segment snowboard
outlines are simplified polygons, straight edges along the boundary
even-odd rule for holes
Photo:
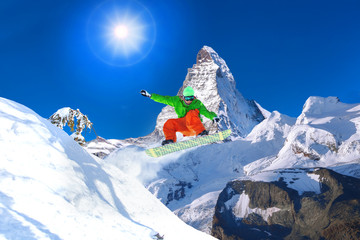
[[[173,143],[162,146],[149,149],[146,150],[146,154],[152,157],[158,157],[166,155],[175,152],[183,150],[202,145],[204,145],[212,143],[223,140],[230,136],[231,132],[230,128],[227,130],[208,135],[180,142]]]

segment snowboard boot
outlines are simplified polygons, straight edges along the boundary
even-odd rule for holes
[[[172,143],[174,143],[174,141],[170,139],[168,140],[164,140],[162,143],[162,145],[166,145]]]
[[[199,137],[208,135],[210,133],[206,130],[203,131],[197,135]]]

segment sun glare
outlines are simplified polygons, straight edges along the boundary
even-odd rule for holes
[[[109,26],[105,28],[108,29],[106,36],[107,40],[107,45],[111,48],[114,55],[118,55],[129,56],[133,54],[141,49],[143,42],[147,40],[147,36],[145,35],[144,28],[144,23],[136,21],[136,15],[127,16],[122,18],[122,15],[119,15],[114,18],[114,20],[109,22]]]
[[[88,42],[95,55],[103,61],[111,65],[120,66],[129,66],[138,62],[145,58],[152,48],[155,40],[156,31],[155,30],[155,23],[149,11],[144,6],[137,2],[132,0],[128,0],[114,1],[110,0],[103,3],[96,8],[90,18],[88,23],[87,30]]]
[[[127,26],[123,25],[119,25],[114,29],[114,33],[116,37],[120,39],[124,39],[128,37],[128,33],[129,33]]]

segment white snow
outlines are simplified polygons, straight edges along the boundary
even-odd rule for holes
[[[137,180],[113,165],[91,156],[67,134],[29,109],[12,101],[0,98],[0,233],[2,239],[134,239],[138,240],[152,239],[154,234],[165,235],[165,239],[213,239],[212,237],[190,227],[179,219],[157,199]]]
[[[180,209],[175,211],[175,214],[181,216],[181,219],[195,228],[207,233],[211,232],[211,224],[215,211],[214,205],[216,205],[217,199],[221,191],[216,191],[214,192],[210,192],[193,201],[193,202]]]
[[[260,142],[263,140],[268,141],[275,139],[279,139],[283,138],[285,140],[296,120],[295,119],[282,114],[276,111],[272,112],[266,119],[254,127],[252,131],[247,135],[246,140],[252,141],[253,143]]]
[[[300,196],[305,192],[313,192],[318,194],[321,193],[320,187],[319,176],[313,173],[314,169],[278,169],[280,170],[268,171],[262,171],[253,175],[244,177],[241,179],[246,179],[254,181],[258,181],[271,182],[280,180],[286,183],[287,187],[291,188],[297,191]]]
[[[255,208],[251,208],[249,207],[250,201],[250,199],[248,195],[244,191],[243,193],[234,195],[231,199],[226,202],[225,203],[226,208],[232,211],[235,217],[240,218],[240,219],[245,218],[251,214],[254,213],[259,215],[266,221],[268,221],[268,218],[272,216],[272,214],[281,210],[282,209],[276,208],[278,207],[273,207],[265,209]]]

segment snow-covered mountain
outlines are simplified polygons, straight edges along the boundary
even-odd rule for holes
[[[279,125],[286,137],[283,146],[279,148],[276,155],[261,158],[244,166],[245,175],[229,182],[218,198],[212,228],[212,235],[224,240],[229,236],[236,236],[242,239],[267,238],[272,239],[295,239],[299,238],[320,239],[358,239],[360,230],[360,196],[357,190],[360,186],[360,104],[349,104],[341,103],[337,97],[311,97],[306,101],[301,114],[290,128]],[[277,130],[268,124],[271,117],[254,128],[253,132],[249,134],[248,138],[256,142],[275,137],[279,139],[281,134],[276,134]]]
[[[249,174],[253,175],[260,171],[264,171],[285,168],[294,168],[329,167],[334,168],[340,165],[353,163],[357,164],[360,160],[360,104],[349,104],[341,103],[338,98],[334,97],[323,98],[321,97],[311,97],[306,101],[301,114],[297,119],[295,124],[288,133],[286,141],[284,145],[275,157],[264,160],[261,159],[245,167],[245,171]],[[360,177],[360,173],[356,167],[350,175]]]
[[[128,239],[132,240],[158,239],[153,237],[158,233],[166,239],[215,239],[210,236],[198,231],[187,225],[178,218],[146,189],[139,181],[125,173],[115,166],[89,154],[66,133],[24,106],[0,97],[0,239]]]
[[[216,204],[214,219],[212,225],[212,235],[220,239],[225,239],[229,236],[244,239],[350,239],[358,239],[360,232],[360,196],[357,190],[360,186],[360,104],[349,104],[341,103],[337,97],[310,97],[306,102],[300,115],[293,126],[288,126],[282,121],[276,121],[280,124],[273,124],[272,116],[256,126],[246,139],[256,143],[276,139],[284,145],[276,147],[276,154],[261,158],[244,166],[244,175],[228,183],[226,187],[220,194]]]

